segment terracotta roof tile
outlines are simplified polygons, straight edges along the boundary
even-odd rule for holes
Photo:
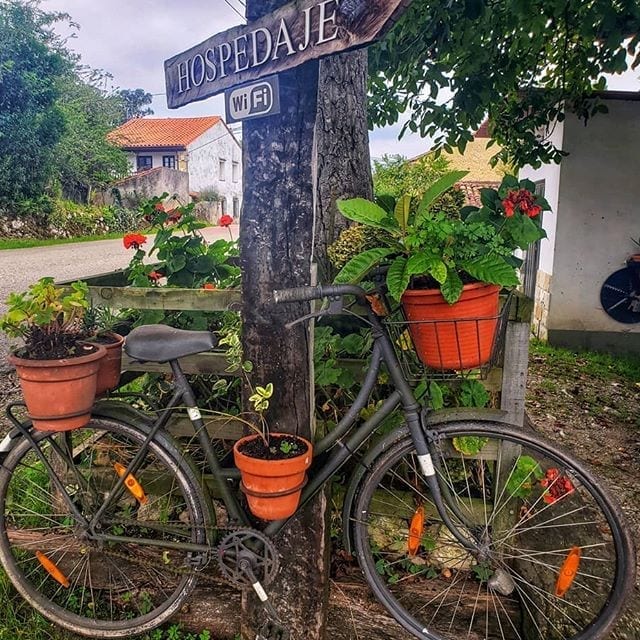
[[[182,118],[136,118],[128,121],[108,134],[108,139],[116,145],[126,149],[147,148],[161,148],[165,147],[178,148],[185,148],[192,142],[221,120],[220,116],[210,116],[206,117]]]
[[[488,181],[480,182],[469,182],[463,181],[456,184],[456,186],[460,188],[465,195],[465,205],[471,205],[480,207],[481,205],[480,193],[483,188],[490,188],[497,189],[501,183]]]

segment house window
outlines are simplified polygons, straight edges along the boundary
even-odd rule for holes
[[[162,160],[163,164],[163,167],[174,169],[176,168],[176,159],[175,155],[164,155]]]
[[[233,218],[238,219],[240,211],[239,210],[239,198],[234,196],[233,201]]]
[[[137,171],[142,171],[153,168],[153,159],[151,155],[137,155]]]
[[[232,165],[232,178],[233,182],[238,182],[240,178],[240,166],[239,162],[233,162]]]
[[[226,180],[226,159],[219,159],[219,179],[222,180]]]

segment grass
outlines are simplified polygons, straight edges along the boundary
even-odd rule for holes
[[[534,340],[531,344],[531,356],[540,356],[545,358],[545,365],[551,368],[560,367],[558,368],[578,367],[584,373],[604,381],[610,381],[622,379],[632,383],[640,383],[640,355],[630,354],[625,356],[583,351],[576,352],[571,350],[553,347],[539,341]]]
[[[119,239],[126,234],[122,232],[114,232],[109,234],[70,238],[40,239],[29,238],[13,239],[0,239],[0,250],[5,250],[29,248],[74,243],[78,243],[101,240]]]

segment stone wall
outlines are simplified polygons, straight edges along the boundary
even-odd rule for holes
[[[548,336],[548,327],[547,327],[549,311],[551,283],[551,275],[543,271],[539,270],[537,274],[534,311],[531,328],[533,334],[541,340],[547,341]]]
[[[166,192],[172,198],[185,205],[190,202],[189,187],[189,173],[162,167],[137,173],[117,183],[110,189],[103,194],[104,204],[113,204],[116,197],[115,191],[119,192],[123,205],[127,207],[136,208],[141,201],[155,196],[159,196]]]

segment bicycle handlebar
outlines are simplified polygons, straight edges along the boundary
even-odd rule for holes
[[[292,288],[280,290],[276,290],[273,292],[275,303],[301,302],[330,297],[339,297],[347,295],[353,295],[364,301],[366,292],[360,287],[356,285],[344,284],[336,285]]]

